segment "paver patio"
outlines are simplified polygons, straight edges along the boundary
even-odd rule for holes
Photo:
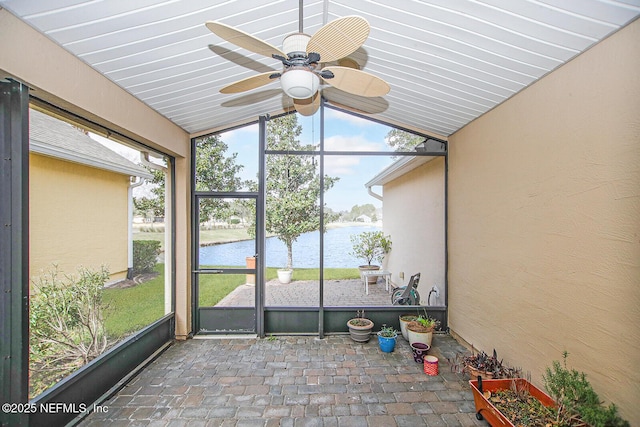
[[[181,426],[368,426],[465,426],[488,425],[475,419],[473,397],[465,376],[450,371],[445,359],[465,350],[449,335],[436,335],[431,353],[440,358],[440,371],[438,376],[427,376],[423,371],[423,366],[414,362],[407,342],[400,337],[394,353],[381,353],[374,336],[367,344],[357,344],[344,335],[334,335],[323,338],[293,336],[265,338],[213,339],[194,339],[176,343],[141,372],[113,397],[102,403],[108,411],[89,415],[81,424],[85,426],[120,425]]]
[[[324,306],[391,306],[391,285],[389,291],[385,290],[384,280],[379,280],[377,284],[369,286],[369,294],[365,293],[364,285],[361,279],[350,279],[346,280],[324,280]],[[319,280],[292,281],[288,284],[282,284],[276,279],[266,282],[265,295],[265,305],[270,306],[319,306]],[[245,284],[239,286],[215,306],[253,306],[255,299],[255,285]]]

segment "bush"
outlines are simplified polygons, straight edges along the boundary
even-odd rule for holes
[[[558,403],[557,425],[561,426],[584,425],[583,423],[596,427],[628,427],[629,423],[621,418],[617,413],[617,408],[614,404],[604,406],[583,372],[579,372],[573,369],[567,369],[566,362],[568,353],[564,352],[563,356],[564,360],[563,366],[557,361],[553,361],[552,368],[546,368],[546,373],[543,377],[548,394]]]
[[[136,275],[146,273],[150,273],[154,271],[154,268],[157,262],[157,258],[160,253],[160,241],[152,240],[133,240],[133,274]]]
[[[77,276],[65,276],[61,280],[57,267],[33,282],[29,313],[30,335],[30,395],[36,395],[48,388],[75,370],[102,354],[108,348],[108,339],[105,330],[103,313],[106,307],[103,301],[103,290],[105,282],[109,279],[109,271],[103,266],[98,272],[80,267]]]

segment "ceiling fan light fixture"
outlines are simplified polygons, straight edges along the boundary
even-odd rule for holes
[[[319,85],[319,77],[310,70],[298,68],[299,69],[289,69],[283,73],[280,79],[283,91],[292,98],[297,99],[306,99],[311,97],[317,92]]]

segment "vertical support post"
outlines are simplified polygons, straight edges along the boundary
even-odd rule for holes
[[[258,194],[256,204],[256,242],[257,246],[256,269],[255,299],[256,321],[256,333],[260,338],[265,336],[265,281],[266,238],[265,229],[266,195],[266,160],[267,138],[267,124],[268,116],[259,116],[259,148],[258,187]]]
[[[446,330],[448,331],[449,328],[448,323],[448,316],[449,308],[448,299],[449,291],[448,274],[449,260],[448,233],[449,229],[448,222],[449,217],[448,204],[449,185],[448,181],[449,177],[448,171],[449,167],[448,152],[449,154],[449,144],[447,141],[446,146],[446,152],[444,158],[445,165],[444,178],[444,252],[444,270],[445,274],[444,281],[444,290],[445,294],[444,298],[444,302],[446,309],[445,318],[447,323]]]
[[[319,164],[320,188],[319,200],[320,208],[320,222],[319,255],[319,289],[318,332],[320,340],[324,338],[324,235],[325,231],[324,218],[324,194],[325,190],[324,185],[324,162],[325,158],[324,153],[324,98],[321,97],[320,104],[320,148],[319,146],[320,156]]]
[[[29,187],[28,172],[29,138],[28,128],[29,110],[29,90],[25,85],[14,81],[0,81],[0,261],[0,343],[0,378],[2,403],[26,403],[28,399],[28,343],[29,339],[28,318],[29,273],[28,268],[29,249],[28,244],[28,201]],[[28,425],[28,416],[25,411],[10,413],[0,411],[0,425]]]

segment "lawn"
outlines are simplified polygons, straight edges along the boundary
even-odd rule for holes
[[[228,229],[200,230],[200,244],[209,244],[233,242],[243,240],[253,239],[248,233],[246,228],[232,228]],[[165,236],[164,232],[152,231],[136,231],[133,235],[133,240],[157,240],[161,242],[162,247],[164,247]]]
[[[130,288],[107,288],[104,293],[104,301],[109,307],[106,313],[105,323],[107,331],[112,338],[118,339],[139,330],[162,317],[164,313],[164,264],[157,264],[155,268],[158,276],[151,280]],[[222,275],[218,274],[212,275],[200,274],[200,296],[199,300],[201,306],[213,306],[237,287],[245,283],[245,274]],[[324,276],[326,280],[349,279],[356,279],[360,276],[357,268],[337,268],[335,269],[325,269]],[[295,270],[295,280],[318,280],[319,274],[319,269],[300,269]],[[277,275],[276,268],[267,268],[267,280],[275,279]]]

